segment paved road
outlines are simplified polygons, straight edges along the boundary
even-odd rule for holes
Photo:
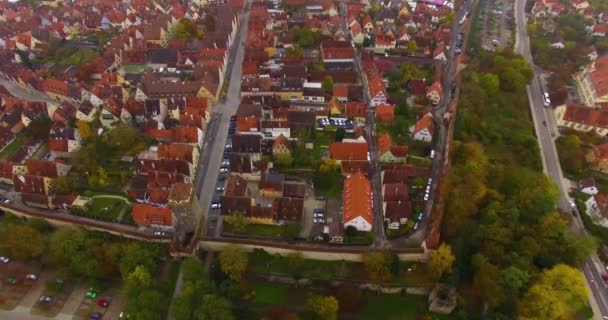
[[[201,228],[207,225],[206,220],[211,218],[219,216],[219,210],[210,210],[210,206],[211,202],[217,200],[219,195],[215,192],[220,167],[223,157],[224,150],[228,136],[228,130],[230,115],[235,114],[241,100],[240,91],[240,84],[242,76],[242,63],[244,55],[244,47],[242,44],[247,37],[247,29],[249,17],[249,10],[246,10],[242,17],[235,44],[233,46],[231,58],[228,63],[229,67],[227,74],[228,89],[225,99],[213,107],[213,111],[212,118],[207,128],[206,139],[203,149],[203,155],[199,161],[199,174],[195,182],[199,204],[204,212],[198,231],[199,235],[203,235],[207,233]]]
[[[526,28],[525,5],[526,0],[515,0],[515,15],[517,28],[516,39],[516,51],[523,55],[533,68],[535,72],[535,78],[527,88],[531,111],[543,161],[544,171],[554,180],[558,187],[560,196],[558,207],[566,212],[570,212],[569,199],[567,192],[569,184],[563,177],[553,137],[558,135],[555,118],[551,110],[543,106],[543,93],[542,70],[534,65],[529,44],[529,39]],[[583,264],[582,269],[592,294],[590,298],[596,317],[599,312],[604,319],[608,319],[608,300],[606,288],[601,277],[601,272],[605,272],[604,268],[597,255],[593,255]],[[579,215],[573,219],[573,229],[587,233]]]

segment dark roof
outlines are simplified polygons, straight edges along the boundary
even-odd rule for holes
[[[293,197],[304,198],[306,189],[306,184],[302,182],[288,181],[283,184],[283,195],[286,197]]]
[[[236,112],[237,117],[254,117],[261,118],[262,114],[262,106],[258,104],[240,104]]]
[[[222,196],[220,200],[221,204],[221,215],[229,215],[238,212],[242,212],[246,216],[250,216],[251,210],[251,198],[247,197]]]
[[[291,130],[304,127],[314,126],[316,120],[316,116],[313,112],[294,110],[289,110],[287,116],[290,125]]]
[[[255,134],[237,134],[232,136],[232,148],[233,152],[242,153],[261,153],[261,144],[262,136]]]
[[[178,63],[178,50],[173,48],[152,48],[148,50],[148,62],[154,64],[161,64]]]
[[[248,154],[243,154],[231,153],[229,158],[230,166],[230,172],[241,173],[250,173],[253,171],[251,158]]]

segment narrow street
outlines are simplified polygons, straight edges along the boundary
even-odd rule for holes
[[[240,89],[242,74],[242,63],[244,56],[244,47],[242,43],[247,39],[247,29],[249,17],[249,10],[246,9],[242,17],[238,32],[232,49],[235,53],[231,57],[228,62],[227,90],[225,98],[213,107],[213,113],[207,128],[205,140],[202,150],[202,155],[199,160],[199,172],[194,182],[196,195],[203,213],[198,226],[197,231],[197,235],[205,235],[209,219],[219,217],[219,210],[209,210],[211,202],[217,197],[215,189],[217,185],[220,166],[223,158],[224,149],[228,138],[228,129],[230,116],[236,112],[241,100]]]

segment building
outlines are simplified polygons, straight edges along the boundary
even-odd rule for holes
[[[367,232],[371,231],[373,223],[373,215],[371,193],[371,183],[362,173],[358,172],[353,174],[344,181],[343,201],[344,212],[343,210],[343,224],[345,229],[352,226],[358,230]]]
[[[598,135],[605,136],[608,132],[608,104],[599,105],[599,108],[588,107],[572,103],[569,103],[556,107],[554,111],[556,118],[557,126],[568,127],[574,130],[588,132],[594,130]]]
[[[599,103],[604,103],[608,102],[608,55],[604,55],[586,66],[585,68],[573,76],[575,86],[580,100],[586,106],[594,106]]]
[[[587,153],[586,158],[590,165],[593,170],[608,173],[608,144],[603,144],[595,146]]]
[[[383,133],[378,136],[378,149],[379,161],[382,163],[405,163],[407,159],[408,151],[408,146],[399,146],[393,145],[392,139],[388,133]]]
[[[173,217],[171,208],[164,206],[164,207],[151,204],[134,203],[132,206],[132,215],[133,219],[140,227],[153,228],[169,231],[173,231]]]
[[[414,140],[431,142],[433,138],[434,132],[434,123],[433,118],[431,113],[427,113],[420,119],[416,123],[412,132]]]

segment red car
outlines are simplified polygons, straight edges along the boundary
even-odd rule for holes
[[[104,299],[101,299],[97,301],[97,305],[101,307],[106,308],[109,306],[109,301],[108,301]]]
[[[608,283],[608,274],[602,274],[601,277],[605,283]]]

